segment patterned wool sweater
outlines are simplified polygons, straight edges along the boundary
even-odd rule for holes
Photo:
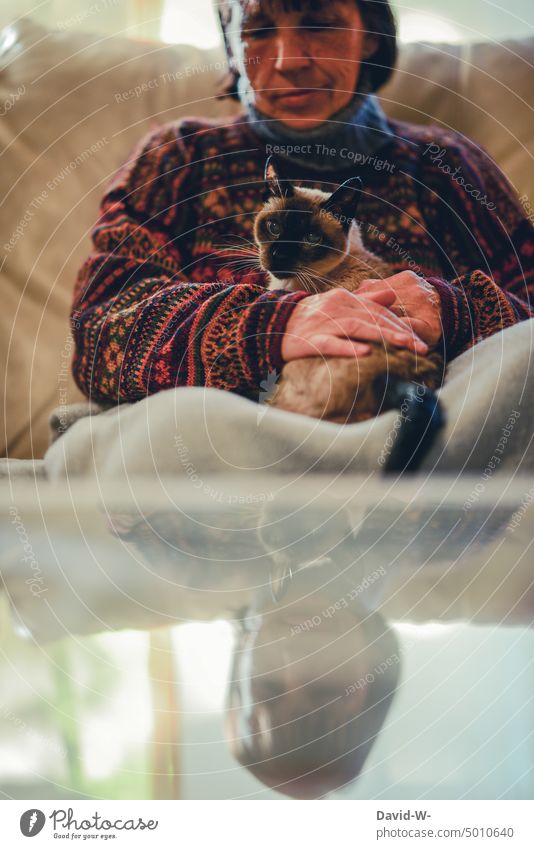
[[[99,402],[135,401],[155,392],[178,386],[203,386],[229,390],[258,401],[260,385],[270,372],[282,369],[281,343],[285,327],[296,304],[309,293],[266,290],[267,278],[250,255],[253,221],[264,200],[265,144],[256,137],[245,114],[222,124],[194,118],[168,123],[147,133],[107,187],[92,235],[94,250],[79,270],[71,318],[75,347],[72,373],[85,395]],[[302,170],[289,176],[328,192],[356,171],[365,184],[357,215],[365,245],[400,270],[410,268],[435,285],[441,301],[444,347],[448,361],[481,340],[534,314],[534,230],[509,183],[483,149],[458,134],[433,126],[423,127],[391,120],[392,137],[377,157],[356,165],[347,158],[347,170],[326,177]]]

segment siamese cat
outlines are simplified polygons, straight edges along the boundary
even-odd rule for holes
[[[283,178],[270,156],[266,163],[265,176],[269,197],[255,219],[254,232],[261,268],[269,274],[271,289],[301,290],[318,293],[338,286],[356,292],[363,279],[388,277],[395,273],[386,263],[365,248],[355,216],[362,183],[359,177],[350,178],[331,194],[318,190],[295,186]],[[266,403],[279,408],[338,423],[355,423],[371,418],[390,408],[402,407],[403,397],[412,405],[430,397],[434,409],[438,403],[433,393],[443,381],[444,359],[435,349],[424,356],[386,343],[369,343],[372,352],[364,357],[314,357],[298,359],[286,363],[272,395]]]

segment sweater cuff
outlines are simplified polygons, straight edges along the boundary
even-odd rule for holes
[[[468,299],[461,284],[461,278],[457,278],[458,285],[454,285],[440,278],[434,277],[425,278],[436,290],[440,299],[442,331],[445,359],[449,361],[473,344],[475,326]]]
[[[282,293],[276,289],[259,296],[247,310],[246,321],[241,332],[242,357],[252,385],[259,387],[261,382],[267,378],[270,372],[275,371],[279,376],[285,362],[282,357],[281,348],[286,325],[295,307],[299,302],[314,293],[301,291],[290,293]]]

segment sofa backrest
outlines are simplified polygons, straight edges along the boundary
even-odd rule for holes
[[[219,50],[202,51],[195,48],[61,31],[48,31],[25,17],[0,32],[0,272],[4,306],[0,312],[0,371],[3,381],[2,457],[41,457],[48,445],[47,417],[52,409],[82,398],[69,373],[73,346],[68,321],[71,294],[78,269],[92,248],[89,237],[107,181],[127,158],[140,137],[151,128],[184,115],[227,116],[239,108],[235,102],[215,99],[216,86],[227,68]],[[534,148],[532,64],[534,47],[533,39],[501,45],[476,45],[470,48],[446,45],[414,45],[405,49],[396,76],[382,92],[384,106],[390,115],[419,123],[440,122],[480,141],[497,159],[519,192],[534,195],[534,181],[528,150]]]

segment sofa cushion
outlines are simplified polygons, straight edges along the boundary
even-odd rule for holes
[[[501,42],[454,45],[434,44],[415,44],[402,48],[396,74],[380,92],[383,107],[392,117],[417,123],[436,123],[457,131],[481,144],[501,167],[519,196],[528,195],[534,204],[534,169],[531,164],[534,147],[534,71],[534,37]]]

